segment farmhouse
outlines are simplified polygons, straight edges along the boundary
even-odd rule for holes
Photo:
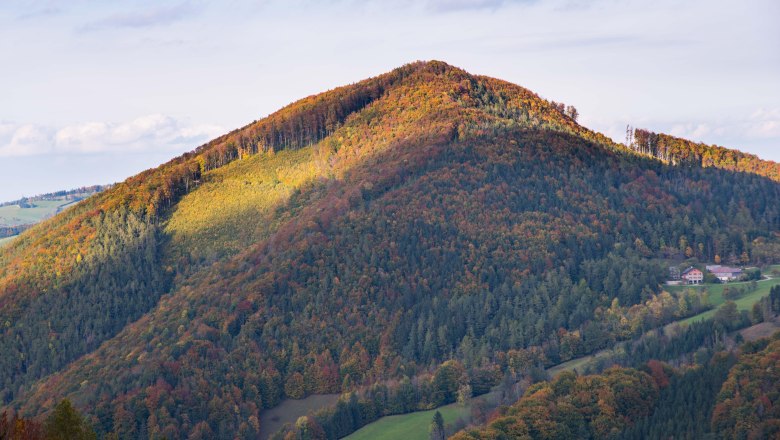
[[[737,279],[742,276],[742,271],[741,269],[724,266],[709,266],[706,268],[722,282],[728,282]]]
[[[703,280],[703,272],[693,267],[689,267],[689,268],[683,271],[681,277],[688,284],[701,284]]]

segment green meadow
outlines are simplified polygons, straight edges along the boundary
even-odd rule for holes
[[[735,288],[738,287],[747,287],[750,282],[734,282],[726,284],[708,284],[693,286],[688,285],[674,286],[664,286],[668,291],[680,291],[686,289],[692,289],[700,291],[706,290],[709,297],[709,301],[715,308],[679,321],[674,324],[687,324],[712,318],[722,304],[726,302],[723,293],[725,287]],[[757,281],[757,289],[735,300],[738,310],[750,310],[755,303],[768,294],[771,288],[780,284],[780,278],[773,278]],[[773,266],[770,270],[780,268],[780,266]]]
[[[436,410],[441,413],[446,424],[452,423],[460,418],[468,417],[470,411],[469,407],[465,407],[458,404],[451,404],[437,409],[384,417],[364,427],[344,438],[350,440],[390,440],[394,439],[413,440],[427,440],[429,436],[429,427]]]
[[[0,207],[0,226],[15,226],[19,225],[37,223],[56,214],[59,209],[73,203],[73,200],[42,200],[32,202],[33,207],[27,208],[22,208],[18,205],[4,206]]]
[[[383,440],[387,439],[424,440],[428,438],[428,429],[432,418],[436,410],[427,410],[402,415],[388,416],[383,418],[362,428],[346,438],[350,440],[367,440],[374,439]],[[707,290],[710,304],[716,307],[712,309],[668,325],[687,324],[712,318],[718,309],[726,300],[723,296],[723,290],[727,285],[733,288],[747,286],[750,282],[738,282],[726,284],[709,284],[694,286],[683,285],[679,286],[663,286],[667,291],[679,291],[690,288],[698,290]],[[768,294],[772,287],[780,284],[780,277],[757,281],[757,290],[745,295],[735,301],[739,310],[749,310],[755,303]],[[594,354],[571,360],[548,369],[548,373],[553,377],[564,371],[581,370],[601,358],[611,355],[613,350],[605,349]],[[452,404],[437,409],[442,413],[446,424],[469,416],[469,408]],[[765,271],[767,275],[774,269],[780,269],[780,264]]]

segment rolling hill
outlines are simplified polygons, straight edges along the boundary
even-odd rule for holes
[[[51,217],[78,202],[98,192],[105,190],[108,186],[95,185],[90,187],[84,187],[67,191],[60,191],[12,201],[0,203],[0,242],[15,236],[43,220]]]
[[[413,63],[373,78],[303,99],[167,163],[133,177],[28,230],[0,251],[0,404],[36,418],[66,397],[86,413],[100,435],[113,433],[122,438],[256,438],[260,413],[287,398],[349,391],[373,385],[388,387],[385,400],[400,399],[400,390],[416,390],[396,410],[426,409],[452,402],[463,384],[476,391],[496,384],[507,369],[532,364],[550,365],[589,353],[695,310],[696,300],[680,294],[668,302],[659,287],[667,272],[660,258],[675,255],[727,261],[742,259],[758,264],[775,262],[780,229],[780,165],[740,153],[718,149],[663,136],[665,150],[655,141],[625,147],[579,125],[564,108],[521,87],[434,61]],[[361,421],[387,413],[392,405],[376,403]],[[347,433],[349,426],[323,426],[330,437]]]

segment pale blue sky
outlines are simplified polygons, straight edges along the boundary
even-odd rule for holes
[[[473,72],[497,77],[528,87],[545,97],[577,106],[583,124],[622,141],[626,123],[756,153],[764,158],[780,161],[780,2],[773,0],[590,0],[381,0],[147,1],[0,1],[0,201],[77,186],[118,181],[197,146],[215,136],[262,117],[301,97],[381,73],[410,61],[439,59]]]

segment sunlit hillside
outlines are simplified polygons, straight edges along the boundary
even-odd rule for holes
[[[263,410],[309,395],[356,392],[319,423],[329,439],[343,436],[382,415],[430,409],[457,401],[459,393],[484,393],[515,374],[527,374],[641,337],[645,332],[712,307],[696,292],[664,292],[661,285],[668,276],[667,259],[742,261],[759,266],[775,262],[780,230],[780,189],[776,164],[733,153],[753,165],[732,166],[703,154],[685,162],[659,157],[659,151],[621,145],[576,123],[576,112],[515,85],[433,61],[413,63],[374,78],[303,99],[159,167],[140,174],[35,227],[0,250],[0,404],[33,418],[43,416],[65,397],[82,411],[100,436],[190,438],[256,438]],[[655,401],[657,391],[643,373],[619,371],[608,373],[639,386]],[[620,394],[615,385],[587,377],[576,382],[596,393]],[[348,424],[339,422],[338,410],[363,414]],[[624,422],[604,429],[624,429]]]

